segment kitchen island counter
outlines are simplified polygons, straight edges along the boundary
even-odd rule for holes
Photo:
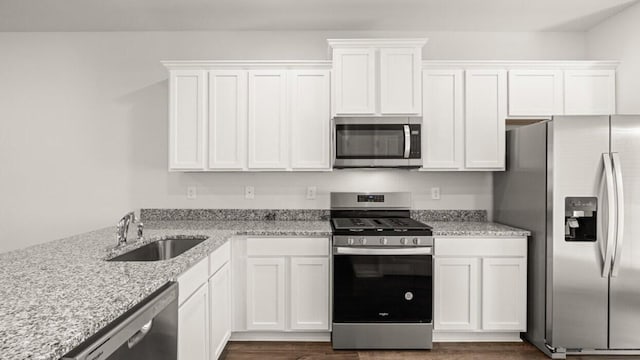
[[[150,221],[146,225],[144,242],[136,241],[132,230],[129,236],[132,240],[124,248],[112,251],[116,241],[114,227],[106,228],[6,253],[0,255],[0,359],[58,359],[158,289],[168,281],[174,281],[183,272],[215,250],[234,236],[330,236],[331,231],[329,221]],[[104,260],[155,240],[176,235],[208,236],[207,240],[175,258],[163,261],[147,262],[109,262]]]

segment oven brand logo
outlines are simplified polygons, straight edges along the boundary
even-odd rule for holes
[[[389,316],[389,313],[385,312],[381,312],[380,311],[379,316],[385,317]]]
[[[414,296],[412,292],[406,292],[404,296],[405,298],[405,300],[410,301],[412,300]]]

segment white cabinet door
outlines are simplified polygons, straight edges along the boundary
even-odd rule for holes
[[[567,70],[564,72],[565,102],[565,115],[606,115],[615,114],[615,70]]]
[[[409,48],[384,48],[380,49],[380,113],[383,115],[421,115],[421,48],[411,47]]]
[[[424,70],[423,75],[423,115],[422,148],[423,167],[427,169],[459,169],[463,167],[464,136],[463,129],[464,125],[463,88],[463,70]]]
[[[214,274],[209,280],[210,302],[210,337],[211,343],[210,350],[210,356],[211,360],[218,359],[222,352],[231,334],[231,306],[230,297],[231,293],[230,284],[230,266],[228,262]]]
[[[373,115],[376,111],[376,100],[375,91],[376,87],[375,66],[375,50],[372,48],[356,48],[352,49],[333,49],[334,78],[334,91],[335,109],[336,115]]]
[[[478,282],[480,278],[478,258],[434,258],[434,330],[478,330],[478,312],[480,305]]]
[[[329,330],[329,261],[327,257],[319,258],[293,257],[291,260],[290,315],[291,321],[290,328],[294,330]]]
[[[292,162],[290,166],[294,169],[330,169],[330,137],[331,131],[330,124],[330,72],[326,70],[292,70],[291,75],[291,152]]]
[[[206,283],[179,307],[178,314],[178,360],[209,360],[209,324],[208,301],[208,287]]]
[[[203,170],[205,164],[204,160],[205,150],[205,124],[204,119],[206,108],[206,80],[205,71],[197,70],[175,70],[170,72],[169,99],[169,170]]]
[[[483,330],[512,331],[526,331],[526,295],[527,287],[526,258],[484,258],[482,268],[482,326]]]
[[[286,169],[288,165],[288,127],[286,70],[256,70],[249,72],[249,108],[248,112],[249,140],[249,159],[248,168],[253,169]]]
[[[465,166],[470,169],[504,169],[505,159],[505,121],[507,114],[507,82],[505,70],[467,70],[465,78],[465,107],[466,111],[465,118]]]
[[[247,258],[247,315],[247,330],[285,330],[285,258]]]
[[[247,106],[247,72],[239,70],[218,70],[209,72],[209,101],[208,128],[209,168],[214,169],[240,170],[246,167],[246,150]]]
[[[563,93],[562,70],[511,70],[509,73],[509,82],[508,86],[509,96],[509,116],[540,116],[563,115]]]

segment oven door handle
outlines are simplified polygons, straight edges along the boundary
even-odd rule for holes
[[[366,248],[344,247],[333,247],[333,255],[387,255],[391,256],[396,255],[432,255],[432,247],[422,247],[400,248],[393,248],[389,249],[385,248]]]

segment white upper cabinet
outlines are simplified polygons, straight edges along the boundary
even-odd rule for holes
[[[217,70],[209,72],[209,101],[208,124],[209,168],[214,169],[240,170],[246,167],[246,137],[247,115],[247,71],[235,70]]]
[[[326,169],[330,168],[331,141],[330,136],[331,132],[330,111],[330,70],[292,70],[291,75],[291,165],[291,169]]]
[[[375,95],[376,83],[375,60],[375,53],[374,49],[368,48],[359,48],[357,49],[335,49],[333,53],[334,64],[335,102],[336,113],[342,115],[373,115],[376,111]]]
[[[402,114],[421,114],[421,61],[422,49],[417,47],[410,48],[384,48],[380,49],[380,113],[385,115]]]
[[[422,111],[421,96],[421,67],[422,49],[427,39],[350,39],[332,40],[328,41],[333,50],[333,81],[332,85],[333,99],[333,116],[386,116],[403,115],[420,116]]]
[[[176,171],[325,171],[331,169],[331,78],[330,63],[326,61],[266,62],[187,62],[164,63],[170,70],[170,90],[169,169]]]
[[[169,136],[169,168],[176,170],[203,170],[205,165],[204,158],[205,148],[204,141],[205,125],[204,118],[206,110],[206,72],[199,70],[177,70],[171,72],[169,82]]]
[[[615,70],[566,70],[564,73],[564,82],[565,92],[564,109],[566,115],[606,115],[615,114]]]
[[[563,93],[562,70],[511,70],[509,73],[508,83],[509,99],[509,116],[546,116],[559,115],[563,114]]]
[[[505,70],[467,70],[465,74],[465,146],[465,166],[470,169],[493,169],[497,170],[504,169],[505,159],[505,122],[507,115],[507,79]]]
[[[249,125],[249,152],[248,167],[252,169],[286,169],[288,164],[288,132],[287,95],[286,91],[287,85],[286,71],[278,70],[256,70],[249,72],[249,107],[248,111]]]
[[[464,135],[463,70],[424,70],[423,75],[423,99],[422,148],[423,168],[428,169],[458,169],[463,168]]]

